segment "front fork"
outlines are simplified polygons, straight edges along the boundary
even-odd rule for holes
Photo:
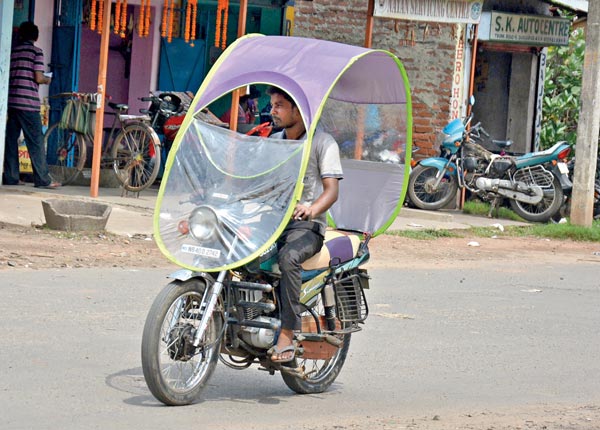
[[[215,282],[210,286],[207,284],[202,300],[202,304],[206,303],[206,305],[199,325],[194,336],[194,340],[193,344],[195,348],[199,346],[203,335],[208,325],[210,319],[215,308],[220,294],[223,288],[223,283],[228,272],[227,270],[222,270],[219,274]],[[227,259],[229,259],[233,253],[238,240],[238,236],[236,236],[231,244],[228,254]]]

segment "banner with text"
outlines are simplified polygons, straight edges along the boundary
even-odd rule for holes
[[[491,13],[490,33],[489,40],[499,42],[505,42],[525,44],[535,46],[568,46],[569,42],[570,28],[570,20],[563,18],[558,18],[533,15],[524,15],[496,12]]]
[[[479,22],[481,16],[483,1],[474,0],[375,0],[374,17],[435,22],[460,23],[471,23],[475,24]]]

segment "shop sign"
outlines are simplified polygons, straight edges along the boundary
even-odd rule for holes
[[[409,20],[435,22],[460,23],[478,23],[481,16],[483,1],[473,0],[375,0],[374,15],[376,17]]]
[[[456,43],[454,67],[452,79],[452,85],[450,105],[450,119],[453,120],[462,117],[462,111],[463,101],[462,97],[463,93],[463,80],[465,65],[465,47],[464,38],[462,32],[462,26],[458,26],[456,34]]]
[[[517,43],[535,46],[568,46],[569,42],[570,28],[570,20],[563,18],[558,18],[533,15],[524,15],[496,12],[491,12],[490,34],[489,41],[502,42]]]

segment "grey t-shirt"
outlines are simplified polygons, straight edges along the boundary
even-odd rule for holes
[[[343,174],[338,145],[331,135],[321,130],[317,130],[314,135],[311,147],[311,152],[308,164],[303,181],[304,185],[300,203],[304,205],[309,206],[323,193],[322,178],[332,178],[343,179]],[[324,213],[313,219],[324,227],[327,225],[326,214]],[[272,134],[271,138],[285,139],[285,134],[283,130],[282,132]]]

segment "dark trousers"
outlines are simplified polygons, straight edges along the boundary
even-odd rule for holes
[[[26,111],[9,108],[7,114],[6,138],[4,164],[3,179],[3,183],[9,185],[16,185],[19,181],[19,170],[18,139],[22,130],[25,138],[32,165],[33,172],[34,186],[45,186],[51,184],[51,179],[48,172],[48,168],[43,140],[42,127],[40,113],[36,111]]]
[[[281,323],[283,329],[298,330],[301,328],[301,320],[299,316],[303,309],[299,301],[301,283],[301,264],[321,250],[323,243],[323,236],[309,229],[299,228],[292,229],[286,229],[278,241],[279,252],[278,261],[281,274],[281,278],[279,288],[281,307]]]

